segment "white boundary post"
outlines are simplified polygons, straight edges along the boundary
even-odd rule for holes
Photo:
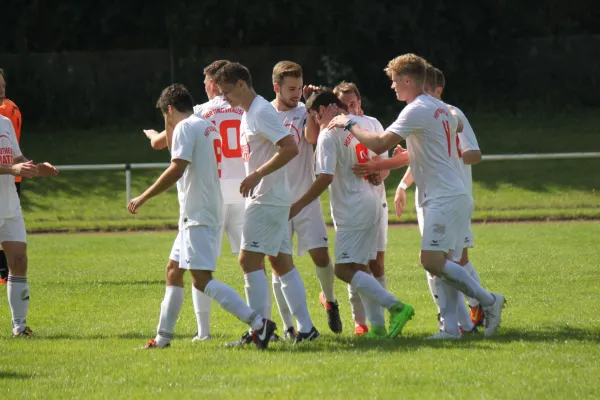
[[[125,167],[126,188],[126,205],[128,205],[131,199],[131,164],[126,164]]]

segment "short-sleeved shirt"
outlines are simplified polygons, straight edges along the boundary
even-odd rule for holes
[[[468,193],[465,185],[463,172],[460,166],[461,161],[458,156],[458,150],[456,140],[457,119],[453,116],[445,103],[425,94],[419,96],[402,110],[397,119],[387,130],[395,133],[406,140],[412,173],[419,192],[419,206],[434,198],[456,196]]]
[[[173,146],[171,160],[180,159],[190,162],[177,184],[178,195],[180,203],[180,229],[198,225],[217,226],[222,225],[222,209],[223,199],[220,188],[219,175],[222,152],[221,138],[213,124],[197,115],[193,115],[178,123],[173,131]]]
[[[464,176],[464,180],[468,193],[472,195],[472,169],[470,164],[465,164],[462,160],[462,153],[469,151],[479,151],[480,149],[473,129],[468,120],[462,111],[456,107],[452,106],[462,119],[463,127],[463,131],[458,133],[458,140],[459,156],[461,160],[461,166]]]
[[[11,120],[3,116],[0,116],[0,164],[7,165],[11,165],[15,164],[14,159],[22,155]],[[20,214],[21,210],[20,203],[16,190],[14,176],[5,174],[0,176],[0,219],[5,219],[14,217]]]
[[[247,112],[243,114],[241,126],[241,136],[240,141],[242,148],[242,155],[245,163],[246,175],[250,175],[272,158],[278,151],[277,143],[282,139],[290,135],[289,131],[283,124],[273,106],[261,96],[256,96]],[[246,200],[246,205],[253,204],[260,204],[291,207],[292,199],[289,182],[285,166],[262,178],[255,188],[251,197]]]

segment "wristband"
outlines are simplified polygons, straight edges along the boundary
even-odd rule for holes
[[[406,190],[408,186],[405,182],[401,182],[398,187],[399,189]]]
[[[352,127],[353,126],[357,123],[355,121],[351,120],[349,120],[345,125],[343,130],[350,131]]]

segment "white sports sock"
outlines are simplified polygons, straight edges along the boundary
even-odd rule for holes
[[[472,278],[478,283],[480,283],[480,278],[472,263],[468,261],[468,263],[463,266],[463,267]],[[469,297],[467,297],[467,301],[470,307],[475,307],[479,305],[479,303],[476,299]]]
[[[366,314],[371,326],[385,326],[385,310],[378,302],[371,298],[367,296],[363,295],[359,295],[362,301]]]
[[[268,284],[264,270],[259,270],[244,275],[245,283],[245,290],[247,303],[250,308],[258,312],[261,316],[266,314],[266,310],[267,306],[266,301],[267,297],[265,293],[269,291]]]
[[[282,285],[282,290],[288,306],[296,320],[299,332],[306,333],[310,332],[313,327],[313,324],[308,311],[306,300],[306,293],[304,285],[296,266],[291,271],[279,277]]]
[[[281,288],[282,287],[281,282],[278,276],[272,274],[272,281],[273,291],[284,328],[286,330],[293,326],[293,317],[287,304],[287,302]]]
[[[387,282],[386,275],[384,274],[380,276],[374,278],[380,283],[383,288],[387,290]]]
[[[332,266],[331,261],[327,266],[323,267],[319,266],[316,266],[316,271],[318,279],[319,279],[321,288],[327,302],[335,302],[336,300],[334,289],[334,284],[335,278],[333,264]]]
[[[460,291],[458,294],[457,310],[458,314],[458,322],[461,328],[465,331],[470,331],[474,329],[474,325],[470,317],[469,311],[467,309],[464,302],[464,296]]]
[[[358,291],[349,284],[347,285],[348,291],[349,299],[352,311],[352,315],[356,325],[367,325],[367,321],[366,312],[361,298]]]
[[[210,317],[212,301],[212,298],[208,296],[194,286],[192,284],[192,296],[194,308],[197,320],[198,337],[203,338],[210,336]]]
[[[442,281],[440,286],[437,286],[445,292],[446,302],[445,307],[440,308],[440,315],[444,332],[454,336],[458,336],[460,335],[458,323],[457,307],[458,303],[458,290],[444,281]],[[464,308],[464,303],[460,305]]]
[[[438,313],[440,313],[440,308],[445,307],[446,301],[446,296],[445,291],[440,288],[441,283],[442,285],[442,280],[434,275],[433,275],[426,271],[426,275],[429,288],[432,295],[433,300],[436,306]]]
[[[272,318],[272,300],[271,291],[267,289],[264,296],[266,296],[265,301],[264,313],[263,317],[268,319],[271,320]],[[267,281],[267,286],[268,284],[268,278],[265,274]]]
[[[174,328],[178,318],[184,299],[184,290],[182,287],[174,286],[166,286],[164,301],[161,304],[161,311],[159,319],[159,324],[157,328],[157,335],[155,339],[158,346],[166,346],[174,337]]]
[[[459,265],[447,259],[444,265],[442,278],[449,284],[470,297],[477,299],[482,306],[489,306],[495,303],[495,299],[492,294],[487,291],[478,283]]]
[[[223,309],[232,314],[245,323],[249,324],[252,330],[259,329],[262,325],[262,316],[257,312],[253,310],[244,302],[242,298],[237,292],[227,285],[213,278],[207,284],[204,291],[207,297],[214,299]]]
[[[9,305],[11,310],[13,331],[15,333],[20,333],[26,328],[26,318],[28,313],[29,297],[29,286],[27,282],[27,278],[25,277],[9,275],[7,281],[7,292]]]
[[[372,276],[362,271],[357,271],[352,279],[350,283],[358,292],[361,296],[370,298],[378,303],[378,304],[387,309],[399,302],[393,295],[383,288],[379,282]]]

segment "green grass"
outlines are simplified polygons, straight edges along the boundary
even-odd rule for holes
[[[34,235],[29,237],[31,299],[29,323],[38,336],[31,340],[10,339],[9,313],[5,296],[0,299],[0,389],[6,398],[171,398],[179,397],[240,398],[270,397],[275,398],[499,398],[596,398],[600,389],[600,346],[600,301],[597,294],[600,224],[589,222],[475,225],[477,246],[471,257],[485,285],[506,295],[508,302],[499,336],[486,341],[479,337],[452,343],[432,343],[421,340],[436,330],[435,312],[422,269],[416,265],[419,236],[416,227],[391,229],[387,260],[388,282],[393,293],[416,307],[416,318],[408,324],[402,338],[392,341],[373,342],[352,337],[350,312],[343,284],[335,283],[345,329],[339,337],[327,331],[325,316],[317,300],[319,290],[313,267],[307,256],[296,260],[305,282],[312,317],[324,336],[321,341],[296,347],[276,343],[263,353],[252,348],[227,350],[222,343],[238,338],[245,326],[214,305],[212,328],[215,341],[203,343],[190,342],[196,327],[187,283],[184,307],[177,326],[177,336],[170,349],[155,351],[133,351],[154,335],[164,290],[164,266],[175,232],[120,234]],[[243,279],[234,257],[226,252],[219,262],[217,277],[243,294]]]

